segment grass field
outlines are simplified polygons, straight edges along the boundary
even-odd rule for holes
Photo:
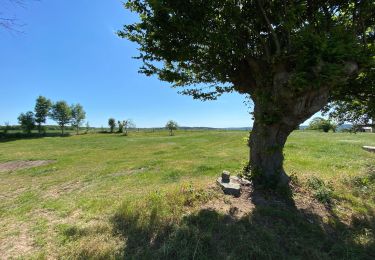
[[[375,134],[324,133],[304,131],[295,131],[288,140],[285,151],[285,168],[293,177],[295,199],[312,201],[321,211],[286,206],[282,203],[257,205],[245,216],[235,219],[219,211],[202,209],[202,205],[220,199],[226,201],[217,189],[211,188],[222,169],[237,173],[249,155],[245,140],[248,133],[239,131],[178,131],[174,137],[165,132],[156,133],[134,132],[127,137],[116,134],[90,134],[74,136],[0,140],[0,163],[23,160],[54,160],[50,165],[0,173],[0,258],[47,258],[84,259],[88,258],[105,259],[115,258],[136,259],[247,259],[251,258],[264,259],[276,258],[317,259],[331,258],[352,259],[369,259],[375,256],[375,154],[361,150],[362,145],[375,145]],[[313,198],[317,194],[330,199],[330,203],[321,203]],[[324,182],[318,187],[311,188],[311,181],[314,177]]]

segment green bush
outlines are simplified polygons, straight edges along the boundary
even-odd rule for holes
[[[367,197],[373,195],[371,194],[375,194],[375,167],[369,169],[369,172],[363,175],[354,177],[348,184],[349,185],[353,186],[354,190],[354,194],[357,196]]]
[[[322,118],[320,117],[316,117],[318,118],[314,118],[310,123],[307,129],[310,130],[320,130],[324,132],[328,132],[331,130],[336,133],[337,125],[332,122],[331,120]]]
[[[21,113],[18,118],[19,124],[20,124],[22,129],[25,133],[30,134],[31,132],[35,127],[35,120],[34,113],[30,111],[29,111],[25,113]]]
[[[313,192],[314,197],[319,201],[322,203],[328,204],[332,202],[333,188],[329,183],[325,183],[322,179],[315,177],[313,177],[308,180],[308,186]]]
[[[3,127],[2,127],[4,135],[5,134],[9,133],[8,132],[11,128],[11,127],[8,122],[5,122],[5,126]]]

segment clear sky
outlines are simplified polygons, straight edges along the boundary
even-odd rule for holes
[[[18,28],[22,33],[10,32],[0,28],[0,125],[6,122],[16,124],[19,113],[33,109],[37,95],[43,95],[54,101],[65,100],[69,103],[81,103],[85,109],[91,126],[106,126],[108,118],[124,119],[132,118],[138,127],[152,127],[163,126],[168,119],[173,119],[183,126],[236,127],[252,126],[252,120],[244,101],[244,96],[236,94],[227,94],[216,101],[202,102],[187,96],[178,95],[176,90],[170,88],[168,83],[159,81],[156,77],[147,77],[137,72],[140,65],[138,61],[130,58],[138,54],[136,45],[116,36],[115,32],[125,24],[135,21],[136,16],[123,8],[121,1],[113,0],[43,0],[39,1],[27,1],[25,9],[10,5],[6,6],[5,13],[16,16],[24,26]]]

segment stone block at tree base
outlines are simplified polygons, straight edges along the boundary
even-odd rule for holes
[[[230,195],[237,197],[239,197],[241,193],[241,186],[239,183],[229,182],[222,182],[222,178],[220,176],[217,181],[218,185],[220,186],[225,194]]]
[[[371,146],[363,146],[362,148],[367,151],[372,152],[374,152],[375,154],[375,147]]]

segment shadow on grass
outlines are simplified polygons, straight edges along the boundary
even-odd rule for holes
[[[353,220],[351,226],[342,223],[333,211],[329,211],[329,221],[323,221],[322,217],[307,210],[298,210],[293,203],[281,201],[258,192],[253,192],[251,200],[255,207],[251,213],[239,219],[235,218],[229,214],[222,214],[214,210],[203,209],[193,214],[187,215],[179,222],[170,221],[163,219],[162,214],[157,208],[151,209],[150,214],[146,217],[138,213],[136,209],[120,210],[112,219],[115,233],[126,239],[126,245],[123,251],[123,258],[128,259],[291,259],[375,259],[374,229],[375,225],[375,216],[371,215]]]
[[[60,133],[47,133],[43,134],[33,133],[29,134],[23,133],[11,133],[3,134],[5,133],[0,133],[0,142],[9,142],[18,140],[23,139],[38,139],[46,137],[67,137],[72,135],[70,133],[66,133],[63,135]]]

